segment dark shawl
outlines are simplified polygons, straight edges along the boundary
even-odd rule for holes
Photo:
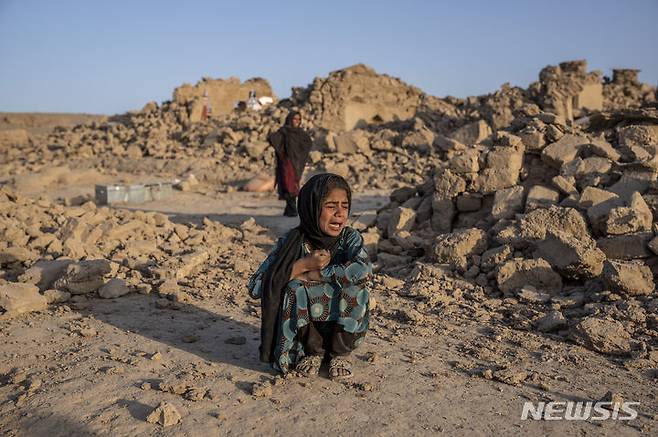
[[[279,251],[278,256],[270,266],[263,278],[261,301],[262,314],[261,319],[261,333],[260,360],[264,362],[274,362],[279,333],[278,329],[281,318],[280,313],[284,289],[289,281],[294,262],[302,257],[302,246],[305,239],[316,249],[326,249],[331,251],[339,240],[342,234],[336,237],[332,237],[325,234],[319,229],[319,220],[322,208],[322,200],[327,194],[327,183],[333,178],[341,178],[333,174],[326,173],[313,176],[301,189],[298,198],[298,210],[300,221],[300,225],[289,232]],[[351,193],[348,189],[348,199],[351,209]]]
[[[300,113],[292,110],[288,115],[283,126],[276,132],[270,135],[268,140],[277,153],[277,158],[284,156],[290,160],[298,178],[301,179],[303,172],[312,144],[311,138],[307,132],[300,127],[292,127],[292,118]]]

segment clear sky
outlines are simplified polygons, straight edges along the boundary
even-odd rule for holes
[[[128,0],[0,0],[0,111],[118,113],[142,107],[146,102],[170,100],[173,89],[182,83],[195,83],[202,77],[222,78],[236,75],[243,80],[257,75],[268,79],[279,97],[289,97],[291,86],[306,86],[317,76],[325,76],[330,72],[362,61],[382,73],[396,76],[436,96],[465,96],[492,92],[505,82],[524,87],[536,79],[540,68],[566,60],[587,58],[590,67],[609,75],[613,67],[641,68],[640,79],[655,85],[658,80],[658,0],[544,1],[525,0],[393,1],[314,1]]]

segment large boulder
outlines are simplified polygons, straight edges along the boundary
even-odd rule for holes
[[[69,292],[72,294],[86,294],[91,293],[99,289],[105,282],[105,275],[109,274],[112,270],[111,263],[107,260],[101,258],[96,260],[88,260],[68,265],[65,274],[54,282],[54,288]]]
[[[414,225],[416,217],[416,213],[413,209],[409,208],[401,207],[396,207],[393,211],[389,219],[388,224],[387,230],[389,238],[398,233],[402,231],[410,231]]]
[[[449,137],[467,146],[472,146],[480,142],[493,133],[489,125],[484,120],[480,120],[464,125],[451,134]]]
[[[600,353],[623,356],[631,353],[631,336],[620,321],[602,319],[594,317],[588,317],[583,320],[574,327],[569,335],[573,341],[587,348]]]
[[[655,288],[652,271],[648,266],[641,264],[628,262],[606,261],[604,265],[603,274],[603,278],[607,285],[615,292],[621,292],[628,295],[633,296],[647,295],[652,293]]]
[[[531,285],[536,289],[551,292],[559,292],[562,288],[562,280],[559,274],[552,270],[551,266],[546,260],[540,259],[521,259],[518,258],[505,262],[498,270],[496,278],[499,289],[505,293],[514,293],[520,291],[524,286]]]
[[[564,276],[574,279],[586,279],[597,277],[603,271],[603,263],[606,259],[605,255],[596,245],[595,241],[587,235],[578,237],[570,235],[566,233],[561,232],[559,233],[549,233],[544,240],[540,240],[536,245],[534,256],[538,258],[542,258],[548,261],[554,269]]]
[[[491,214],[494,219],[512,218],[517,213],[522,212],[524,203],[524,188],[521,186],[516,186],[496,191],[492,208]]]
[[[608,215],[612,209],[624,206],[624,200],[615,193],[594,187],[586,187],[582,193],[579,202],[579,207],[587,211],[587,215],[593,228],[599,232],[603,232]]]
[[[68,266],[74,261],[62,259],[63,260],[42,260],[38,261],[17,278],[20,282],[30,284],[37,285],[40,291],[42,292],[51,288],[56,280],[60,278],[65,272]]]
[[[556,169],[560,169],[564,163],[571,161],[577,157],[582,149],[591,142],[585,137],[568,134],[565,135],[557,141],[546,146],[542,151],[542,160]]]
[[[98,294],[101,298],[110,299],[119,297],[129,293],[130,290],[123,279],[117,278],[113,278],[99,288]]]
[[[473,255],[479,255],[487,249],[487,237],[485,232],[480,229],[474,228],[452,233],[440,235],[435,239],[432,250],[432,255],[435,261],[439,263],[449,264],[453,268],[462,271],[466,270],[468,263],[468,258]]]
[[[587,224],[582,215],[576,209],[553,206],[547,209],[543,208],[534,210],[526,214],[512,226],[507,227],[497,232],[495,239],[502,244],[510,244],[516,247],[524,247],[537,241],[545,239],[547,234],[551,233],[555,234],[562,233],[578,237],[585,235],[589,236],[589,232]]]
[[[653,216],[652,212],[640,193],[634,192],[631,196],[629,203],[627,207],[616,207],[610,210],[605,222],[605,232],[610,235],[619,235],[644,231],[650,231],[652,226]]]
[[[608,259],[627,260],[649,258],[652,254],[648,247],[648,243],[653,237],[653,232],[642,232],[631,234],[605,237],[597,239],[597,245],[605,254]]]
[[[525,211],[528,212],[540,208],[549,208],[553,205],[557,204],[559,200],[559,193],[553,189],[540,185],[536,185],[531,187],[527,195]]]
[[[496,147],[487,153],[486,158],[486,168],[480,172],[474,184],[478,191],[484,194],[494,193],[499,190],[512,187],[518,184],[519,177],[519,173],[522,167],[523,161],[523,148],[509,147]]]
[[[24,313],[42,310],[47,307],[47,298],[40,294],[37,285],[18,283],[6,283],[0,285],[0,309],[8,316],[13,316]]]

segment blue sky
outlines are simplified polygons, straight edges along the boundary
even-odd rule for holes
[[[266,77],[279,97],[289,96],[291,86],[305,86],[317,76],[325,76],[331,71],[363,61],[380,72],[399,77],[431,94],[463,96],[492,92],[505,82],[524,87],[536,79],[540,68],[566,60],[586,58],[590,68],[609,74],[614,67],[641,68],[640,79],[655,85],[658,79],[658,0],[602,1],[470,1],[341,1],[324,2],[280,1],[180,1],[0,0],[0,111],[118,113],[142,107],[146,102],[168,100],[174,88],[184,82],[195,83],[202,77]]]

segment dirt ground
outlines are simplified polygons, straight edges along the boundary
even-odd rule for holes
[[[96,299],[50,307],[47,311],[0,321],[0,405],[0,434],[8,436],[89,436],[146,435],[196,436],[215,435],[425,435],[443,433],[450,435],[658,435],[657,364],[643,359],[622,359],[601,355],[552,336],[511,329],[482,308],[463,303],[417,318],[416,301],[397,292],[388,278],[376,277],[371,291],[377,302],[371,316],[371,328],[364,344],[353,355],[355,377],[349,382],[330,382],[325,368],[317,378],[275,378],[275,373],[258,361],[259,303],[246,295],[249,271],[237,272],[223,265],[207,265],[201,275],[206,281],[182,284],[193,298],[190,302],[171,302],[154,295],[133,294],[115,299]],[[205,216],[228,225],[238,225],[251,216],[269,232],[241,248],[252,257],[250,268],[256,268],[277,236],[297,222],[280,216],[282,205],[272,194],[224,193],[211,191],[204,193],[177,193],[169,199],[129,207],[166,213],[173,221],[196,223]],[[631,421],[550,421],[520,420],[524,401],[597,401],[609,391],[617,392],[627,401],[639,402],[637,418]],[[367,221],[387,200],[382,191],[356,194],[354,216]],[[145,421],[149,413],[163,401],[173,405],[183,418],[180,424],[165,427]],[[53,198],[94,192],[89,180],[70,186],[52,186],[44,193]],[[212,275],[223,268],[224,285]],[[502,373],[482,371],[493,368],[505,369],[508,379]],[[274,384],[258,391],[259,383],[269,381]]]

